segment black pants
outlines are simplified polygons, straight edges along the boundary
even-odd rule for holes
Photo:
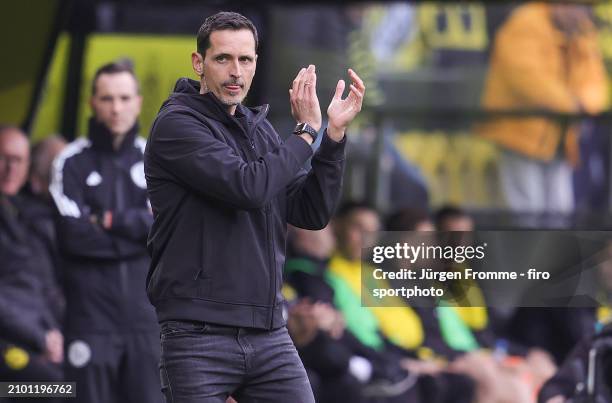
[[[76,399],[70,401],[77,403],[160,403],[164,400],[161,391],[158,368],[159,356],[159,333],[155,331],[146,333],[104,334],[71,334],[67,336],[65,349],[66,355],[66,368],[65,375],[66,381],[76,381]]]
[[[230,394],[240,403],[260,402],[299,403],[314,403],[313,393],[303,365],[285,327],[269,331],[221,326],[195,322],[168,321],[162,324],[162,357],[160,366],[163,388],[167,403],[224,403]]]

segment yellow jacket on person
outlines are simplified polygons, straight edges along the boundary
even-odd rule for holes
[[[399,297],[389,298],[397,300],[394,306],[371,306],[362,308],[372,312],[377,319],[380,331],[383,334],[394,344],[408,350],[415,350],[422,346],[425,336],[423,326],[419,317],[415,311],[404,303]],[[329,266],[329,272],[343,280],[348,284],[355,294],[362,297],[362,275],[361,277],[362,264],[360,260],[352,261],[347,259],[337,252],[330,261]],[[379,280],[378,286],[382,288],[388,288],[389,284],[382,280]],[[367,270],[371,269],[366,267]]]
[[[496,36],[482,100],[483,108],[491,110],[544,110],[562,113],[576,113],[580,112],[597,113],[606,108],[608,87],[606,74],[597,40],[597,33],[592,22],[585,16],[580,34],[569,38],[555,26],[551,17],[551,5],[544,3],[530,3],[518,7],[499,30]],[[549,161],[555,157],[563,136],[562,124],[557,121],[540,117],[511,117],[492,119],[478,125],[476,133],[497,143],[505,148],[535,159]],[[563,146],[566,158],[574,165],[578,162],[577,129],[575,125],[568,129]]]

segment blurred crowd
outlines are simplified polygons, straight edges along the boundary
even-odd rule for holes
[[[59,137],[49,137],[31,149],[27,135],[14,126],[0,126],[0,346],[0,380],[56,381],[66,379],[77,383],[77,402],[161,402],[159,374],[159,329],[153,308],[146,296],[145,283],[150,260],[145,242],[154,218],[147,197],[143,166],[143,154],[146,141],[138,133],[138,119],[142,99],[132,67],[126,60],[102,65],[93,79],[91,101],[92,115],[86,136],[68,144]]]
[[[137,125],[142,101],[137,80],[128,62],[116,61],[100,68],[93,79],[90,104],[93,113],[85,136],[67,145],[61,136],[50,136],[33,146],[20,127],[0,125],[0,381],[78,381],[77,402],[161,402],[158,368],[159,330],[144,288],[149,263],[146,242],[153,216],[148,202],[142,160],[146,145]],[[475,283],[473,296],[480,302],[471,307],[441,306],[434,308],[415,307],[398,298],[393,307],[368,307],[361,303],[361,248],[374,242],[377,231],[475,231],[474,222],[468,213],[457,206],[445,206],[433,212],[410,205],[384,217],[375,207],[361,201],[347,201],[339,208],[331,224],[321,232],[290,228],[283,292],[287,301],[288,329],[302,358],[318,402],[405,402],[554,403],[580,400],[588,391],[589,356],[594,346],[604,345],[612,336],[612,275],[603,281],[606,294],[596,308],[523,308],[501,313],[486,305],[484,294]],[[483,102],[489,108],[538,107],[555,113],[595,113],[607,108],[606,79],[601,59],[594,47],[593,26],[582,8],[529,4],[515,10],[497,36]],[[503,171],[500,178],[511,209],[534,211],[571,211],[574,203],[571,186],[572,166],[578,163],[578,136],[593,128],[568,122],[552,123],[543,118],[523,117],[496,121],[478,128],[481,134],[503,146]],[[606,375],[595,380],[603,393],[612,393],[610,358],[600,367]]]
[[[452,206],[443,207],[431,215],[424,211],[405,209],[389,216],[384,226],[379,213],[366,203],[348,202],[341,207],[330,226],[318,233],[292,228],[289,256],[286,266],[286,296],[291,302],[289,328],[313,382],[320,401],[348,401],[499,402],[530,402],[564,401],[573,396],[576,387],[586,375],[586,363],[579,372],[574,370],[578,358],[586,361],[586,352],[597,329],[610,324],[609,304],[597,308],[520,308],[510,312],[502,312],[478,302],[460,306],[416,307],[399,298],[391,307],[362,307],[361,271],[365,269],[360,260],[362,245],[372,245],[376,231],[475,231],[474,224],[467,212]],[[564,364],[572,349],[582,342],[582,353],[576,353]],[[484,292],[469,292],[477,298],[484,298]],[[559,377],[555,374],[560,367]]]
[[[503,315],[482,306],[467,308],[452,307],[416,308],[401,301],[394,307],[363,307],[361,300],[361,247],[374,242],[377,231],[474,231],[474,223],[470,216],[459,208],[447,206],[431,215],[424,210],[402,209],[383,220],[377,210],[364,202],[347,202],[340,207],[332,223],[321,232],[291,228],[284,293],[289,303],[288,327],[308,372],[319,402],[385,402],[534,402],[539,392],[544,402],[556,396],[570,396],[580,381],[572,369],[558,372],[562,378],[552,377],[568,356],[584,355],[598,325],[605,326],[610,320],[610,308],[604,305],[598,309],[522,309]],[[76,332],[66,322],[65,308],[66,298],[75,290],[62,290],[61,284],[70,274],[67,270],[94,270],[81,258],[81,268],[68,266],[65,241],[59,240],[48,188],[52,160],[66,145],[59,138],[51,137],[30,150],[27,138],[19,129],[7,126],[0,129],[0,188],[2,196],[2,271],[0,275],[0,323],[2,358],[0,377],[4,380],[73,380],[70,369],[98,366],[96,376],[103,377],[108,358],[96,364],[86,352],[110,354],[108,346],[81,341],[80,352],[64,352],[64,344],[75,351],[74,344],[64,342],[64,334]],[[129,326],[114,330],[107,322],[97,333],[112,340],[112,332],[129,331]],[[93,320],[109,321],[103,313],[90,311]],[[81,296],[68,302],[82,306],[86,298]],[[119,366],[124,367],[128,355],[122,352]],[[84,313],[81,306],[69,307],[68,311]],[[148,304],[141,293],[141,299],[130,304]],[[89,229],[102,232],[103,224]],[[80,284],[80,288],[91,290],[89,284]],[[120,282],[106,284],[116,289]],[[115,300],[105,308],[112,311]]]

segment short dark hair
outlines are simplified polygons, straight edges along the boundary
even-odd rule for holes
[[[430,220],[429,212],[426,210],[418,208],[404,208],[395,212],[388,216],[385,225],[387,231],[414,231],[420,223],[427,222]]]
[[[92,96],[96,94],[96,87],[97,81],[100,76],[104,74],[109,74],[128,73],[132,76],[136,83],[137,91],[140,94],[140,89],[139,82],[134,72],[133,61],[127,58],[123,58],[106,64],[102,66],[95,72],[94,77],[92,81],[92,85],[91,92]]]
[[[437,211],[434,215],[434,225],[438,231],[443,231],[444,224],[449,220],[462,218],[466,217],[470,217],[466,211],[459,207],[452,205],[445,205],[440,208]]]
[[[247,29],[252,32],[255,42],[255,50],[257,51],[259,42],[257,31],[253,23],[247,17],[235,12],[228,12],[222,11],[206,18],[206,19],[199,29],[197,36],[197,52],[204,56],[205,52],[210,46],[210,36],[214,31],[227,30],[236,30]]]
[[[335,214],[335,219],[345,219],[354,212],[363,210],[375,212],[377,215],[378,213],[373,205],[364,200],[348,200],[341,204]]]

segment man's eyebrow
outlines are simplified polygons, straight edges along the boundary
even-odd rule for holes
[[[232,58],[234,55],[231,54],[226,52],[219,52],[221,53],[213,54],[212,57],[215,58],[224,57],[228,58]],[[254,59],[255,56],[251,54],[240,54],[242,55],[238,55],[237,58],[243,58]]]

